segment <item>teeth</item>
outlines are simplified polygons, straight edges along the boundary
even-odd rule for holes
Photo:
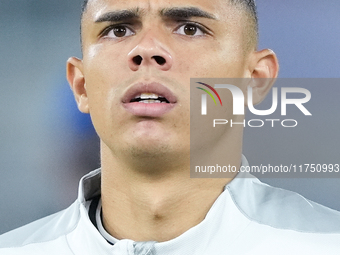
[[[141,93],[131,100],[129,101],[132,103],[136,102],[143,103],[169,103],[169,101],[165,98],[154,93]]]
[[[159,100],[142,100],[144,101],[140,101],[140,103],[161,103],[161,101]]]
[[[151,93],[143,93],[139,96],[137,97],[140,97],[142,99],[157,99],[159,96],[157,94]]]

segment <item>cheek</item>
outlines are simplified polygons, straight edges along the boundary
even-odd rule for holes
[[[207,77],[211,78],[216,77],[222,78],[227,77],[242,77],[244,70],[245,59],[242,52],[239,47],[235,46],[234,47],[232,42],[223,44],[217,43],[212,45],[206,46],[204,44],[200,47],[196,47],[192,49],[188,47],[180,54],[178,55],[180,60],[178,64],[179,69],[181,73],[188,75],[189,74],[190,78],[200,78]]]
[[[126,68],[123,61],[124,59],[123,54],[119,54],[120,50],[110,50],[108,46],[101,44],[90,47],[86,56],[84,56],[84,73],[86,81],[89,100],[94,103],[103,103],[105,104],[105,100],[111,99],[115,99],[116,94],[115,91],[120,87],[123,74],[123,69]],[[102,102],[99,100],[103,100]]]
[[[89,71],[88,74],[96,75],[100,74],[104,77],[109,76],[111,73],[113,77],[117,77],[117,74],[123,70],[128,70],[127,52],[126,54],[123,49],[118,48],[117,46],[113,47],[111,42],[107,42],[105,43],[93,45],[88,48],[87,53],[84,57],[84,68]]]
[[[91,48],[88,52],[87,56],[84,56],[84,72],[86,83],[86,89],[89,102],[89,108],[91,117],[94,125],[98,133],[106,132],[104,127],[111,127],[115,122],[111,119],[113,118],[112,113],[116,112],[117,107],[120,107],[119,103],[120,101],[119,94],[119,90],[121,90],[121,86],[119,86],[121,77],[118,74],[122,73],[119,68],[122,66],[117,64],[122,62],[118,60],[119,56],[120,55],[113,51],[112,52],[103,50],[99,45]]]

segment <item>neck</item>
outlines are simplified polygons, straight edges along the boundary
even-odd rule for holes
[[[166,171],[162,171],[158,174],[151,174],[152,171],[140,171],[140,169],[135,169],[135,164],[115,156],[109,148],[102,142],[101,154],[102,160],[102,196],[103,224],[108,233],[118,239],[130,239],[136,241],[156,241],[160,242],[170,240],[180,235],[202,221],[217,198],[223,191],[224,186],[231,181],[234,176],[227,178],[215,178],[211,179],[203,178],[190,178],[189,172],[190,164],[190,157],[187,157],[186,163],[180,165],[176,165],[176,169],[167,168]],[[235,146],[228,146],[222,150],[218,148],[212,152],[223,151],[225,160],[239,167],[241,159],[241,145],[235,149]],[[237,143],[242,145],[242,137],[239,142]],[[145,162],[140,162],[140,165],[145,165]]]

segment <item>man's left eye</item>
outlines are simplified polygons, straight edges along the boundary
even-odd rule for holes
[[[183,35],[192,36],[201,36],[206,34],[206,32],[201,28],[198,25],[194,24],[185,24],[181,26],[175,31],[175,33]]]
[[[115,26],[108,29],[106,33],[103,34],[104,36],[112,38],[118,38],[130,36],[135,34],[132,30],[127,27],[122,25],[117,25],[119,26]]]

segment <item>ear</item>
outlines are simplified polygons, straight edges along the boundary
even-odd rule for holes
[[[83,73],[83,64],[81,60],[77,58],[73,57],[68,59],[67,64],[67,79],[74,94],[76,102],[80,111],[84,113],[89,113],[88,97],[87,96],[86,86],[85,79]]]
[[[272,87],[278,75],[279,67],[278,61],[276,55],[273,51],[269,49],[265,49],[265,50],[254,52],[251,58],[251,74],[252,80],[250,84],[248,84],[252,87],[253,95],[253,105],[257,104],[264,100],[266,96]]]

